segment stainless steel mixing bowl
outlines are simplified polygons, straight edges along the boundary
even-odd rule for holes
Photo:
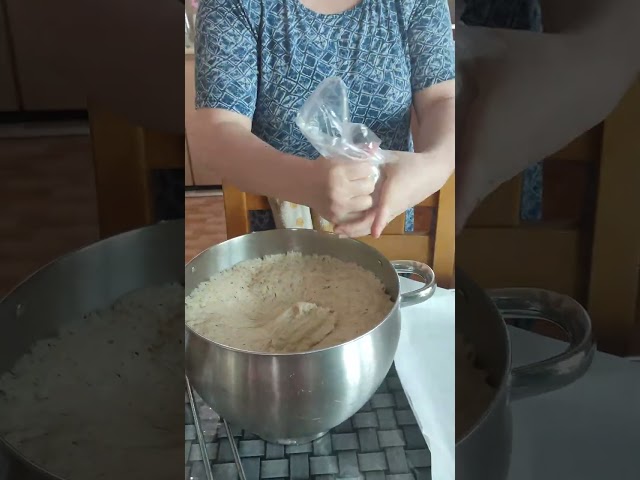
[[[28,352],[34,343],[41,339],[55,336],[62,327],[88,313],[108,306],[125,293],[141,288],[175,282],[182,282],[184,242],[184,220],[176,220],[162,223],[121,234],[98,242],[56,260],[32,275],[0,301],[0,373],[9,370],[19,358]],[[63,480],[56,472],[48,472],[27,458],[14,446],[0,438],[0,480]],[[166,456],[157,458],[170,479],[182,473],[182,467]],[[181,387],[176,387],[178,401],[183,398]],[[85,451],[79,449],[74,455],[86,455]],[[110,451],[104,448],[103,455],[111,455]],[[144,470],[149,466],[141,464],[137,467]],[[181,383],[181,376],[174,381]]]
[[[377,276],[385,286],[394,303],[392,310],[373,330],[345,344],[306,353],[282,354],[257,353],[230,348],[203,337],[187,327],[185,335],[186,353],[185,366],[188,378],[196,391],[214,410],[230,422],[256,434],[268,441],[284,444],[304,443],[313,440],[349,418],[367,402],[382,382],[392,364],[398,344],[401,325],[400,308],[425,301],[436,291],[434,273],[428,266],[410,261],[390,262],[374,248],[355,240],[341,239],[336,235],[308,230],[293,229],[251,233],[209,248],[186,265],[185,278],[185,295],[189,295],[195,287],[215,274],[243,261],[292,251],[310,254],[328,255],[345,261],[354,262]],[[416,291],[401,295],[397,273],[416,273],[425,280],[425,285]]]
[[[591,364],[596,348],[592,335],[590,318],[585,310],[572,298],[554,292],[531,288],[512,288],[484,291],[459,269],[456,273],[456,330],[474,345],[483,368],[489,375],[489,379],[496,391],[495,398],[473,425],[465,425],[462,431],[457,424],[458,436],[455,448],[456,480],[507,480],[510,465],[512,441],[511,401],[547,393],[567,386],[582,377]],[[533,364],[512,368],[511,361],[511,345],[505,319],[520,319],[547,320],[562,328],[569,335],[569,344],[566,351],[551,358]],[[455,402],[471,400],[457,398]]]

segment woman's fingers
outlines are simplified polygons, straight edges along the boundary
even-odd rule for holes
[[[370,209],[373,205],[373,200],[370,194],[353,197],[347,202],[346,208],[348,211],[353,213],[358,212],[363,212]]]
[[[367,161],[344,161],[343,172],[346,178],[351,181],[372,178],[375,172],[375,167]]]
[[[370,210],[357,220],[346,224],[339,225],[334,229],[335,233],[353,238],[359,238],[371,234],[371,227],[376,214],[375,210]]]
[[[365,195],[369,196],[373,194],[376,184],[373,178],[366,177],[368,178],[364,178],[351,181],[348,186],[349,194],[353,197],[363,196]]]

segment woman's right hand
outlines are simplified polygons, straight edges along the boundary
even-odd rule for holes
[[[357,218],[373,206],[373,195],[375,188],[374,175],[375,171],[373,166],[365,161],[359,162],[351,160],[333,160],[321,157],[313,161],[313,166],[310,170],[309,188],[307,205],[318,213],[321,217],[334,224],[339,224]]]

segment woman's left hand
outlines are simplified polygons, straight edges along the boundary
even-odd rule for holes
[[[382,174],[378,203],[360,218],[352,222],[335,226],[334,231],[339,234],[354,238],[362,237],[371,234],[375,239],[379,237],[386,226],[395,218],[410,208],[418,204],[442,188],[452,173],[451,163],[443,159],[435,158],[428,153],[395,152],[396,156],[396,161],[384,167]]]

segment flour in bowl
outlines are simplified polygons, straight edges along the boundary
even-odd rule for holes
[[[36,342],[30,353],[20,358],[10,371],[0,375],[0,435],[31,461],[66,480],[149,478],[160,480],[174,480],[183,469],[173,461],[181,455],[184,440],[182,410],[178,411],[184,400],[182,385],[183,373],[183,353],[182,330],[184,289],[180,284],[141,289],[124,296],[109,307],[72,321],[56,337]]]
[[[198,285],[185,300],[185,320],[187,325],[197,333],[220,344],[249,351],[260,352],[289,353],[313,350],[337,345],[356,338],[377,326],[392,309],[393,303],[380,280],[372,273],[353,263],[343,261],[330,256],[308,255],[292,252],[244,261]],[[289,337],[286,336],[287,324],[291,327]]]

